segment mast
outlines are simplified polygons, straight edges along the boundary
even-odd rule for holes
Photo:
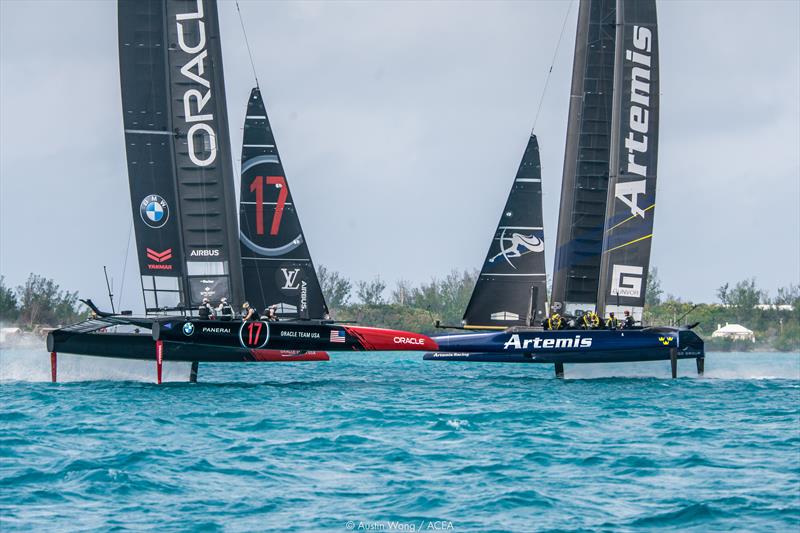
[[[270,305],[277,305],[279,314],[289,317],[319,319],[324,318],[328,311],[300,222],[295,202],[292,196],[260,90],[256,87],[251,90],[244,126],[242,156],[240,202],[241,251],[245,291],[249,304],[259,311]]]
[[[581,0],[579,8],[567,135],[556,246],[552,301],[555,310],[573,315],[576,310],[594,310],[598,287],[604,218],[606,210],[610,149],[614,63],[615,19],[615,0]]]
[[[465,327],[506,329],[507,327],[533,325],[545,317],[546,281],[542,204],[541,166],[536,135],[531,135],[481,271],[463,318]]]
[[[235,303],[243,300],[243,286],[238,241],[232,166],[216,3],[212,0],[118,0],[118,11],[121,83],[130,187],[146,311],[181,305],[195,307],[205,298],[215,302],[226,296]]]
[[[656,0],[618,0],[615,62],[614,116],[607,209],[605,217],[604,240],[598,296],[598,310],[604,313],[629,311],[640,321],[644,305],[651,246],[655,205],[657,170],[659,103],[659,75]]]

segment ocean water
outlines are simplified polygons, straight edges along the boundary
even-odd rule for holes
[[[800,531],[800,354],[708,354],[705,377],[697,378],[693,361],[680,361],[680,379],[669,379],[669,362],[622,365],[566,365],[566,380],[554,380],[552,366],[425,362],[415,353],[358,354],[337,352],[328,363],[200,365],[200,382],[154,385],[155,364],[59,356],[61,384],[49,384],[49,356],[39,349],[0,352],[0,531],[66,530],[345,531]],[[166,379],[187,379],[188,366],[167,366]]]

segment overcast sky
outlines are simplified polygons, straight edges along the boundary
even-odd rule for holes
[[[241,1],[261,87],[314,260],[357,280],[379,276],[391,285],[401,277],[416,282],[481,265],[531,128],[569,2],[318,2],[296,3]],[[753,276],[771,292],[800,278],[800,2],[662,2],[658,3],[661,56],[661,108],[658,197],[652,263],[658,267],[665,291],[696,301],[713,301],[719,284]],[[8,284],[18,285],[33,271],[53,278],[64,287],[105,302],[102,265],[107,265],[119,287],[132,217],[128,193],[118,70],[116,2],[0,1],[0,271]],[[577,9],[574,1],[536,129],[542,153],[548,265],[552,265],[564,147]],[[220,12],[228,106],[235,158],[239,156],[245,107],[253,79],[234,3],[221,1]],[[142,309],[134,248],[128,257],[123,306]]]

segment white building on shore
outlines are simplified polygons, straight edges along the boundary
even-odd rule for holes
[[[736,340],[750,340],[751,342],[755,342],[754,332],[751,330],[739,324],[730,324],[726,323],[726,325],[722,326],[718,324],[718,328],[712,334],[712,338],[728,338]]]

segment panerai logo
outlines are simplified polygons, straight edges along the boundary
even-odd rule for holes
[[[513,334],[510,338],[504,345],[504,350],[513,349],[517,350],[531,349],[575,348],[587,348],[592,346],[592,338],[582,338],[579,334],[574,337],[550,338],[543,339],[537,336],[531,339],[520,340],[520,334]]]
[[[194,88],[187,89],[183,94],[182,99],[184,108],[185,122],[191,125],[187,132],[188,154],[193,164],[202,167],[207,167],[215,161],[217,153],[217,146],[216,135],[211,123],[214,117],[212,113],[203,113],[212,96],[210,82],[203,77],[206,69],[205,61],[208,55],[206,48],[206,36],[203,7],[203,0],[197,0],[196,12],[176,14],[178,44],[181,50],[192,57],[187,63],[180,68],[181,75],[204,88],[203,92]],[[196,24],[196,42],[186,43],[186,30]],[[196,151],[198,145],[204,147],[204,152],[199,157]]]
[[[651,30],[645,27],[633,26],[633,44],[637,51],[625,50],[626,67],[631,69],[631,83],[629,109],[628,134],[623,143],[628,152],[627,159],[627,174],[634,174],[642,177],[623,180],[621,175],[615,187],[615,196],[629,207],[632,215],[644,218],[646,213],[638,204],[638,195],[646,193],[648,138],[650,119],[651,50],[653,40]]]

